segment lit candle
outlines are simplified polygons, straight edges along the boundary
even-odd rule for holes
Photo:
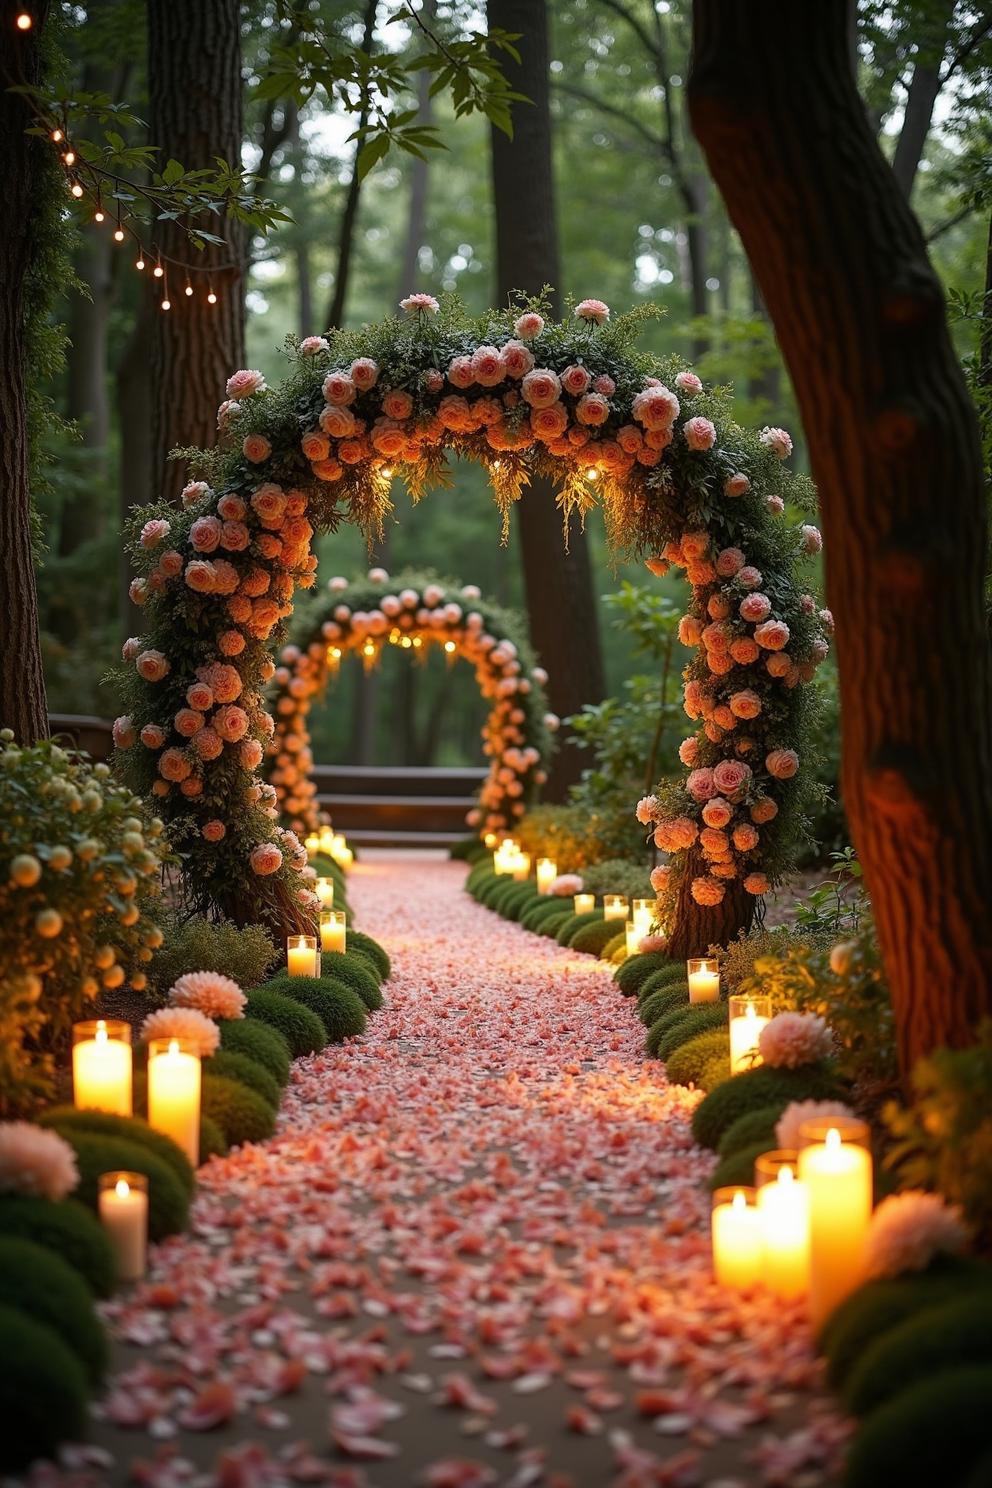
[[[485,833],[483,841],[485,848],[491,851],[497,847],[498,841],[496,833],[490,831]]]
[[[148,1072],[147,1079],[148,1121],[152,1127],[171,1137],[185,1153],[194,1167],[199,1163],[199,1143],[201,1069],[199,1056],[193,1044],[175,1039],[151,1040],[148,1047]]]
[[[579,915],[591,912],[595,909],[595,895],[591,893],[577,893],[573,897],[574,914]]]
[[[316,833],[310,833],[305,837],[304,844],[308,858],[312,858],[322,851],[322,843],[320,835]]]
[[[328,855],[333,852],[335,837],[330,827],[326,825],[321,827],[318,840],[320,851]]]
[[[101,1019],[79,1023],[73,1026],[73,1097],[76,1108],[88,1108],[125,1116],[132,1116],[132,1058],[130,1025],[122,1021]]]
[[[346,949],[346,916],[344,911],[324,910],[320,916],[320,925],[321,947],[322,951],[345,953]]]
[[[744,1072],[761,1064],[762,1060],[758,1050],[758,1042],[761,1031],[771,1018],[771,999],[766,996],[731,996],[729,1001],[730,1065],[732,1075]]]
[[[711,1235],[714,1273],[718,1282],[724,1286],[737,1289],[748,1289],[760,1281],[762,1253],[759,1217],[754,1201],[754,1189],[746,1187],[724,1187],[716,1190],[713,1199]]]
[[[852,1118],[835,1117],[801,1123],[798,1174],[809,1189],[810,1237],[810,1317],[817,1328],[863,1279],[865,1242],[872,1209],[872,1166],[867,1125]]]
[[[795,1152],[778,1151],[764,1154],[756,1160],[757,1206],[760,1222],[763,1259],[761,1280],[775,1294],[786,1299],[795,1299],[809,1290],[810,1245],[809,1191],[806,1183],[796,1178],[797,1156]]]
[[[655,912],[655,901],[648,898],[634,898],[632,905],[632,917],[635,924],[640,930],[642,935],[648,935],[651,930]]]
[[[633,920],[626,920],[625,925],[625,943],[626,953],[628,957],[639,953],[642,939],[645,933],[637,922]]]
[[[518,852],[514,859],[511,871],[515,881],[526,881],[530,875],[531,859],[530,854]]]
[[[320,964],[316,937],[308,935],[295,935],[287,937],[287,968],[290,976],[316,977],[320,976]]]
[[[556,860],[548,858],[538,858],[536,866],[537,891],[541,894],[547,894],[551,892],[551,886],[558,875]]]
[[[629,914],[629,906],[627,897],[619,894],[605,894],[604,899],[604,919],[627,919]]]
[[[322,908],[333,908],[334,896],[334,881],[329,877],[318,877],[315,882],[315,892]]]
[[[125,1171],[115,1171],[100,1175],[98,1182],[98,1214],[113,1251],[117,1278],[125,1282],[136,1281],[144,1277],[146,1266],[148,1207],[147,1178],[144,1174]]]
[[[341,833],[335,833],[330,836],[329,851],[332,857],[338,859],[340,854],[348,850],[345,836]]]
[[[714,958],[699,957],[687,959],[687,977],[690,1003],[707,1003],[719,1000],[720,990],[720,977],[718,961]]]

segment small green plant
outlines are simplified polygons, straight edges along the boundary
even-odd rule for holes
[[[247,1054],[221,1049],[202,1064],[202,1073],[222,1076],[239,1082],[255,1092],[276,1112],[279,1108],[281,1096],[279,1085],[270,1073]]]
[[[132,1171],[145,1174],[148,1179],[149,1199],[149,1237],[155,1241],[182,1232],[187,1226],[190,1196],[172,1166],[150,1149],[133,1140],[65,1127],[60,1133],[74,1149],[79,1173],[79,1183],[72,1196],[96,1213],[98,1209],[98,1181],[101,1174],[117,1170]]]
[[[0,1198],[0,1236],[20,1236],[42,1246],[60,1256],[78,1272],[96,1296],[107,1297],[112,1292],[115,1278],[115,1263],[110,1244],[98,1220],[88,1209],[74,1199],[57,1202],[34,1196],[9,1195]]]
[[[238,926],[229,921],[210,921],[198,915],[184,920],[177,918],[167,925],[163,945],[155,954],[149,967],[149,977],[157,991],[164,995],[183,974],[196,971],[212,971],[230,977],[245,989],[260,985],[276,957],[276,947],[268,932],[260,925]]]
[[[324,1026],[316,1014],[292,999],[273,990],[257,989],[248,994],[246,1016],[269,1026],[282,1036],[295,1058],[321,1051],[327,1042]]]
[[[267,1070],[281,1087],[288,1083],[290,1071],[290,1051],[285,1039],[273,1028],[252,1017],[239,1020],[225,1020],[220,1023],[221,1035],[220,1045],[222,1050],[245,1055]]]
[[[857,934],[868,914],[868,904],[862,888],[862,868],[852,847],[829,852],[829,859],[833,866],[829,877],[818,886],[808,892],[805,899],[796,905],[796,923],[800,930],[816,934],[824,931],[834,937]]]
[[[366,1006],[356,990],[350,984],[331,976],[313,977],[299,976],[281,978],[267,985],[266,990],[272,990],[311,1010],[321,1019],[328,1043],[337,1043],[364,1032],[367,1018]],[[378,988],[369,974],[363,974],[374,992],[378,994]]]

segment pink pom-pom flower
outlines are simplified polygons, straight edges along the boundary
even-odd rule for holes
[[[832,1052],[833,1036],[825,1020],[816,1014],[786,1011],[775,1015],[762,1029],[759,1036],[759,1051],[765,1064],[777,1068],[795,1068],[824,1059]]]

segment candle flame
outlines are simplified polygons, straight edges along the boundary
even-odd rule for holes
[[[825,1139],[825,1146],[828,1151],[835,1154],[840,1148],[842,1144],[841,1132],[836,1128],[830,1127],[827,1132]]]
[[[123,1179],[118,1179],[115,1185],[115,1192],[118,1198],[126,1198],[130,1192],[130,1187],[127,1181]]]
[[[753,1020],[757,1017],[756,1012],[753,1004],[748,1002],[745,1015],[747,1019]]]
[[[742,1190],[738,1190],[735,1194],[732,1203],[732,1209],[739,1211],[747,1207],[747,1201],[746,1196]]]
[[[790,1165],[786,1164],[779,1169],[777,1177],[780,1184],[788,1185],[792,1183],[794,1179],[794,1174]]]
[[[179,1042],[175,1039],[171,1039],[169,1045],[169,1049],[168,1051],[170,1055],[178,1055],[179,1051]]]
[[[99,1043],[106,1043],[108,1036],[105,1020],[100,1019],[97,1022],[95,1034],[95,1041]]]

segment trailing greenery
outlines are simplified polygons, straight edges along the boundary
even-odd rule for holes
[[[115,1280],[115,1263],[110,1243],[99,1222],[90,1211],[74,1199],[56,1202],[34,1196],[0,1195],[0,1236],[18,1236],[44,1247],[62,1258],[79,1273],[96,1296],[103,1298],[111,1295]]]
[[[57,1331],[16,1308],[0,1307],[0,1355],[9,1365],[0,1371],[0,1468],[7,1472],[18,1471],[37,1459],[52,1457],[61,1441],[81,1439],[85,1433],[87,1388],[84,1368]]]
[[[230,1147],[265,1141],[273,1135],[275,1128],[275,1112],[262,1096],[239,1080],[205,1072],[202,1078],[201,1101],[203,1112],[219,1127]]]
[[[322,1022],[315,1014],[292,999],[272,990],[255,989],[247,995],[246,1017],[268,1025],[286,1041],[293,1059],[318,1052],[325,1047],[327,1040]]]
[[[865,1350],[847,1377],[844,1388],[844,1404],[854,1415],[864,1416],[917,1382],[959,1365],[982,1364],[992,1366],[992,1293],[991,1289],[983,1295],[967,1295],[909,1318],[876,1338]]]
[[[725,1058],[729,1074],[729,1033],[719,1029],[700,1032],[682,1044],[667,1057],[666,1073],[670,1082],[674,1084],[698,1086],[704,1070],[715,1058]]]
[[[199,916],[184,918],[176,916],[166,922],[164,943],[153,957],[148,969],[149,979],[159,992],[166,993],[183,974],[196,971],[212,971],[230,977],[245,990],[259,985],[277,956],[276,946],[267,930],[261,925],[238,926],[227,920],[209,920]]]
[[[833,1071],[825,1067],[810,1065],[794,1070],[761,1066],[736,1075],[712,1090],[696,1108],[692,1117],[692,1132],[699,1144],[715,1150],[725,1130],[746,1112],[768,1106],[780,1100],[784,1106],[793,1101],[843,1099],[843,1091]]]
[[[245,1055],[267,1070],[280,1086],[285,1086],[289,1081],[291,1059],[289,1047],[284,1037],[274,1028],[256,1018],[247,1018],[240,1020],[223,1020],[219,1026],[221,1030],[220,1049]]]
[[[973,1468],[989,1454],[989,1402],[992,1398],[992,1364],[984,1363],[945,1369],[930,1378],[916,1382],[874,1411],[856,1432],[848,1453],[844,1482],[846,1488],[876,1488],[885,1483],[898,1483],[901,1488],[963,1488]]]
[[[361,997],[346,983],[331,977],[287,977],[274,981],[264,990],[272,990],[293,1000],[312,1011],[320,1018],[329,1043],[337,1043],[364,1032],[367,1018],[366,1007]],[[376,993],[378,988],[369,976],[368,980]]]
[[[53,1128],[71,1141],[73,1132],[86,1132],[96,1135],[122,1139],[143,1146],[168,1165],[186,1193],[192,1195],[194,1188],[194,1172],[186,1155],[170,1137],[152,1128],[139,1116],[130,1117],[94,1110],[79,1110],[71,1106],[61,1106],[44,1111],[38,1118],[38,1125]]]
[[[219,1049],[216,1054],[203,1061],[202,1074],[218,1076],[237,1081],[259,1095],[273,1111],[278,1111],[282,1094],[278,1083],[268,1071],[249,1056],[229,1050]]]
[[[13,1308],[48,1326],[60,1335],[82,1365],[91,1386],[100,1384],[107,1366],[108,1348],[106,1334],[96,1311],[92,1291],[71,1265],[49,1249],[24,1238],[0,1235],[0,1309]],[[7,1367],[16,1367],[16,1360],[7,1359]]]

